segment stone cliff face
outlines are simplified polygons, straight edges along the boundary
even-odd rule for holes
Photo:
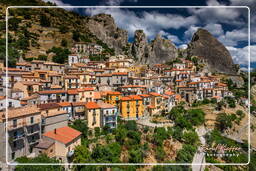
[[[99,14],[89,18],[86,25],[91,33],[92,33],[99,39],[115,50],[116,54],[128,54],[134,56],[138,63],[143,64],[148,64],[152,65],[158,63],[164,63],[170,61],[178,56],[178,50],[172,42],[163,38],[158,34],[155,39],[150,42],[148,42],[147,38],[143,30],[136,30],[134,36],[134,40],[130,46],[128,46],[128,32],[124,30],[117,27],[114,20],[111,15],[103,14]],[[231,74],[235,74],[234,64],[231,56],[229,52],[222,43],[221,43],[215,38],[206,30],[202,29],[198,29],[198,31],[194,35],[185,52],[186,56],[198,56],[203,58],[208,63],[208,67],[210,71],[214,71],[226,73]],[[126,49],[126,52],[123,50]]]
[[[103,14],[99,14],[94,16],[89,19],[86,25],[89,29],[91,33],[93,33],[97,38],[101,40],[109,46],[109,47],[114,49],[116,53],[117,54],[121,54],[123,53],[122,49],[127,45],[128,41],[128,32],[117,27],[114,20],[111,16],[112,15]]]
[[[191,41],[188,45],[187,52],[188,56],[198,56],[204,58],[208,64],[211,70],[230,74],[235,74],[234,64],[231,56],[229,52],[222,43],[221,43],[215,38],[206,30],[202,29],[198,29],[196,33],[193,36]]]
[[[149,64],[164,63],[170,61],[176,57],[177,57],[177,49],[173,43],[169,40],[164,39],[159,35],[157,35],[155,39],[152,42],[148,43],[147,40],[145,33],[141,30],[137,30],[135,33],[134,39],[134,43],[132,44],[132,48],[131,52],[133,56],[137,59],[139,63],[144,64]]]

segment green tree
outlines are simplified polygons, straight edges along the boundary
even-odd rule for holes
[[[195,152],[196,152],[196,147],[192,146],[193,145],[183,144],[182,149],[178,151],[177,156],[176,158],[177,162],[186,163],[191,163]]]
[[[51,25],[50,18],[45,15],[46,14],[41,14],[40,17],[40,25],[43,27],[50,27]]]
[[[20,19],[13,17],[15,18],[10,18],[8,21],[8,29],[11,31],[17,31],[19,28],[19,24],[21,21],[21,19]]]
[[[188,110],[186,115],[186,119],[190,122],[195,126],[197,126],[203,124],[205,120],[204,115],[205,117],[205,114],[202,109],[191,109],[189,110]]]
[[[59,27],[59,31],[63,34],[67,33],[69,31],[68,28],[68,27],[63,24]]]
[[[120,143],[122,146],[124,144],[126,136],[127,136],[127,132],[126,129],[122,128],[117,128],[117,130],[115,132],[115,137],[116,141]]]
[[[69,53],[70,55],[71,53],[68,49],[64,48],[56,47],[54,47],[50,49],[46,52],[48,53],[52,52],[56,54],[54,55],[52,61],[58,63],[63,64],[67,61]]]
[[[136,131],[137,129],[137,125],[135,121],[134,120],[130,120],[126,122],[125,127],[127,130]]]
[[[74,154],[73,162],[76,163],[89,163],[91,161],[90,156],[90,152],[87,148],[87,147],[83,145],[78,145],[80,146],[76,146]]]
[[[229,115],[225,113],[222,113],[218,115],[216,119],[216,126],[219,130],[223,132],[225,129],[233,127],[232,126],[232,121],[236,120],[235,119],[233,115]]]
[[[127,136],[128,137],[130,141],[129,140],[131,146],[132,145],[140,144],[141,139],[141,135],[140,132],[134,131],[128,131]]]
[[[15,171],[43,171],[47,170],[48,171],[62,171],[64,168],[61,166],[56,165],[52,165],[40,166],[40,167],[37,165],[18,165],[17,167],[16,165]],[[59,163],[59,161],[54,158],[50,158],[44,154],[40,154],[40,155],[34,158],[21,157],[16,159],[16,162],[21,163]]]
[[[162,146],[157,146],[156,149],[156,159],[159,161],[164,161],[165,157],[165,152]]]
[[[39,60],[47,61],[47,56],[45,55],[39,55],[38,57],[38,61]]]
[[[153,136],[154,145],[155,144],[159,146],[162,146],[164,140],[168,138],[169,136],[166,130],[164,129],[166,128],[160,127],[156,128],[155,128]]]
[[[186,131],[188,132],[184,132],[184,133],[182,137],[182,138],[184,142],[184,143],[194,145],[198,143],[199,139],[199,138],[196,132],[194,131]]]
[[[143,163],[143,151],[142,153],[141,149],[131,149],[129,152],[129,162],[132,163]]]
[[[61,44],[61,46],[66,47],[67,47],[68,42],[67,41],[66,39],[62,39]]]
[[[83,137],[86,138],[87,138],[88,134],[88,128],[87,123],[83,120],[78,119],[76,120],[71,124],[69,126],[81,132]]]
[[[95,137],[97,137],[101,135],[101,131],[99,127],[95,127],[94,130]]]
[[[118,143],[115,142],[104,146],[100,145],[98,145],[94,148],[92,153],[91,155],[92,159],[96,162],[105,162],[116,163],[120,162],[120,161],[121,147]]]
[[[72,39],[77,42],[81,41],[80,40],[80,36],[81,36],[79,32],[77,31],[73,31],[72,34]]]

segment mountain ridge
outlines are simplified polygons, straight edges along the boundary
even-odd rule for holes
[[[36,57],[40,55],[47,55],[48,50],[55,46],[58,47],[70,49],[74,43],[79,41],[84,42],[95,42],[103,46],[108,55],[119,54],[131,55],[138,61],[136,63],[152,65],[158,63],[166,63],[171,61],[180,56],[179,49],[169,40],[165,39],[158,35],[149,43],[143,30],[136,30],[134,34],[134,41],[130,43],[128,40],[128,33],[126,30],[122,29],[117,26],[113,17],[107,14],[98,14],[90,17],[88,16],[82,16],[74,12],[56,8],[54,12],[49,9],[39,9],[33,10],[16,9],[10,12],[15,19],[19,19],[17,26],[25,30],[23,34],[18,30],[14,30],[15,34],[12,38],[14,43],[22,38],[16,36],[16,32],[25,35],[26,31],[37,36],[31,37],[27,43],[22,39],[25,43],[26,47],[20,50],[18,45],[14,45],[14,47],[21,51],[24,58],[28,58],[28,56]],[[228,73],[235,73],[233,60],[230,54],[223,44],[222,44],[207,31],[200,28],[193,36],[192,39],[184,53],[184,57],[199,56],[205,59],[213,71]],[[45,26],[40,25],[43,16],[49,23]],[[41,5],[49,5],[50,3],[34,0],[33,3],[37,2]],[[67,46],[62,46],[62,41],[66,41]],[[24,29],[23,25],[33,25]],[[4,59],[4,55],[0,51],[0,57]],[[14,2],[16,0],[12,0],[7,3]],[[48,42],[47,45],[41,42]]]

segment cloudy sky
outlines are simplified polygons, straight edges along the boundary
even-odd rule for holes
[[[83,15],[94,15],[100,13],[104,13],[111,14],[114,18],[117,25],[122,28],[127,30],[129,35],[129,40],[132,41],[135,29],[143,29],[150,41],[158,34],[160,34],[167,39],[170,39],[177,47],[186,48],[186,44],[190,41],[194,32],[199,28],[205,28],[227,47],[231,54],[235,63],[240,64],[245,71],[248,63],[248,9],[244,7],[217,8],[148,8],[98,8],[76,9],[72,9]],[[104,0],[84,1],[82,2],[70,0],[44,0],[47,1],[54,2],[58,5],[89,6],[101,5],[112,6],[192,6],[246,6],[250,7],[251,15],[251,63],[252,67],[256,68],[256,13],[255,15],[256,4],[256,0],[228,0],[224,1],[212,0],[194,0],[186,1],[185,3],[179,0],[174,0],[170,2],[166,0],[151,1],[149,0]]]

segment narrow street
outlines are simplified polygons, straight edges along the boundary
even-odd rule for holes
[[[205,153],[203,153],[200,147],[198,147],[197,152],[195,154],[193,159],[192,164],[196,164],[197,165],[192,165],[192,171],[204,171],[205,165],[200,165],[204,163],[205,163]],[[202,126],[198,128],[197,127],[196,131],[199,137],[201,144],[204,145],[206,144],[206,140],[205,140],[204,136],[207,132],[207,131],[204,126]]]

